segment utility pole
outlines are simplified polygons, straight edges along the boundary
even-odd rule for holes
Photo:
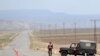
[[[57,32],[58,28],[57,30],[57,24],[55,24],[55,31],[56,37],[58,33]]]
[[[97,31],[96,26],[97,28],[96,23],[98,20],[95,19],[90,21],[93,21],[94,25],[94,41],[98,42],[97,41],[97,36],[96,29]]]
[[[97,27],[96,23],[98,23],[96,22],[100,20],[94,19],[92,20],[90,20],[94,22],[94,40],[97,44],[97,32],[95,31],[97,31],[96,27]],[[96,48],[97,50],[97,46],[96,44]]]
[[[96,30],[96,20],[94,20],[94,39],[97,43],[97,39]]]
[[[65,23],[63,23],[63,34],[65,35],[66,30],[65,29]]]
[[[49,35],[51,35],[51,24],[49,24],[48,27]]]
[[[76,36],[77,38],[76,33],[76,23],[74,23],[74,29],[75,39],[75,43],[76,41]]]
[[[37,29],[35,23],[32,27],[34,32],[35,35],[37,31]]]

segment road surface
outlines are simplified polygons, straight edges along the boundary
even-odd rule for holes
[[[48,56],[48,54],[46,52],[34,51],[29,48],[30,44],[29,37],[27,33],[29,32],[24,32],[20,33],[8,46],[3,50],[0,50],[0,56]]]

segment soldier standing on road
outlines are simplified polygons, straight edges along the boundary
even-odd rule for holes
[[[52,52],[53,46],[52,42],[49,42],[48,49],[48,55],[51,56],[52,56]]]

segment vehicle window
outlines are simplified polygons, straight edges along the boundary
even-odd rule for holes
[[[91,45],[91,43],[86,43],[86,47],[90,47]]]
[[[72,44],[71,48],[72,47],[76,47],[77,45],[76,44]]]

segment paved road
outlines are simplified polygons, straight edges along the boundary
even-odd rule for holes
[[[35,51],[30,50],[29,48],[30,40],[29,42],[29,37],[27,33],[28,32],[23,32],[19,34],[13,41],[13,42],[8,45],[4,50],[0,50],[0,56],[18,56],[16,55],[21,56],[48,56],[47,53],[43,52]]]

